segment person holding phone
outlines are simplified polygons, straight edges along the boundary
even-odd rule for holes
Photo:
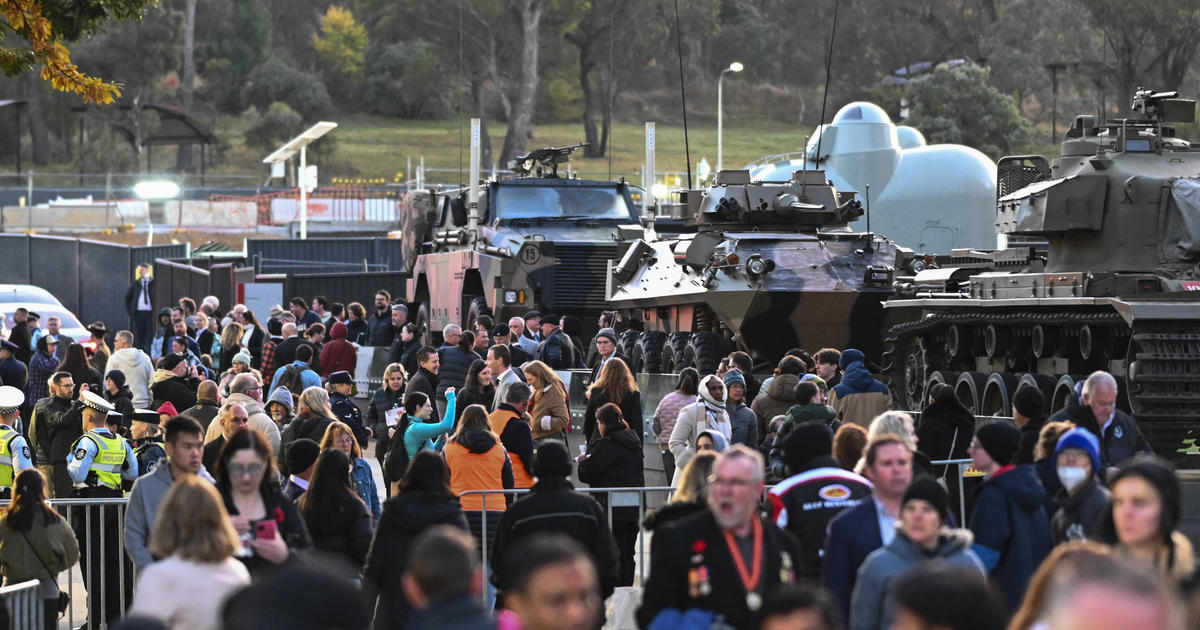
[[[294,505],[284,497],[273,482],[276,474],[270,446],[260,434],[248,429],[239,429],[228,439],[219,456],[216,470],[217,486],[234,527],[239,536],[241,547],[237,555],[256,580],[274,568],[287,562],[295,550],[313,546],[308,530]]]

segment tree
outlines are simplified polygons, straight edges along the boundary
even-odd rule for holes
[[[200,98],[221,111],[228,113],[240,113],[248,105],[248,96],[244,88],[252,71],[267,59],[271,48],[271,17],[261,0],[205,0],[206,10],[197,16],[197,62],[201,79]]]
[[[539,62],[540,20],[549,0],[512,0],[511,9],[519,20],[521,36],[521,51],[516,93],[501,155],[501,163],[505,164],[526,152],[527,141],[532,136],[535,101],[539,78],[538,69]]]
[[[919,129],[931,143],[956,143],[974,147],[995,159],[1004,154],[1010,154],[1027,143],[1031,132],[1029,123],[1020,116],[1012,99],[989,85],[989,70],[975,65],[966,65],[953,68],[939,67],[929,74],[911,81],[906,87],[907,97],[913,108],[906,123]]]
[[[71,42],[91,33],[108,19],[140,18],[146,6],[156,0],[90,0],[67,3],[50,0],[3,0],[0,4],[0,33],[11,32],[26,43],[22,46],[0,46],[0,69],[8,76],[15,76],[29,71],[36,65],[41,65],[40,77],[58,91],[77,93],[88,103],[110,103],[121,94],[120,86],[81,72],[71,60],[69,50],[63,42]]]
[[[180,99],[182,110],[186,115],[192,113],[196,69],[194,52],[195,32],[195,17],[197,0],[185,0],[183,57],[180,87]],[[179,145],[177,167],[182,173],[190,169],[192,153],[190,145]]]
[[[331,6],[322,18],[321,27],[324,36],[312,35],[312,43],[320,58],[330,65],[334,71],[348,77],[355,83],[362,82],[364,59],[368,41],[365,28],[355,20],[353,15],[350,11],[337,6]]]

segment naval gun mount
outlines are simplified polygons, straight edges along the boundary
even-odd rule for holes
[[[688,223],[697,232],[652,242],[635,240],[611,270],[606,291],[610,303],[627,329],[620,342],[638,372],[675,372],[690,365],[705,373],[714,372],[721,357],[733,350],[747,351],[759,366],[774,366],[789,348],[800,347],[813,351],[826,346],[860,348],[871,357],[881,353],[878,331],[882,322],[882,301],[890,295],[894,270],[911,259],[913,253],[876,234],[849,231],[845,225],[866,212],[853,191],[838,191],[821,170],[797,170],[787,182],[754,182],[746,169],[719,172],[711,187],[680,192]]]

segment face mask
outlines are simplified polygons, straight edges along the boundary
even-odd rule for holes
[[[1066,466],[1061,466],[1057,468],[1057,474],[1058,478],[1062,484],[1069,492],[1072,491],[1085,481],[1089,475],[1088,469],[1080,467]]]

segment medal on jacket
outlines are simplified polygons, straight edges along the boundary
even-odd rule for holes
[[[762,572],[763,558],[763,526],[757,517],[752,520],[753,550],[753,557],[751,561],[751,567],[748,571],[739,546],[730,531],[724,529],[723,534],[741,581],[747,594],[745,600],[750,611],[755,612],[762,606],[762,598],[757,591]]]

